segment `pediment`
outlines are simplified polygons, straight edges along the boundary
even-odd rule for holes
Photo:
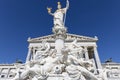
[[[67,33],[67,39],[66,37],[65,41],[72,41],[76,39],[78,40],[76,41],[87,42],[96,42],[98,40],[96,36],[95,38],[84,36],[73,34],[71,34]],[[50,35],[49,35],[41,37],[34,38],[30,38],[29,37],[28,42],[32,43],[30,42],[40,42],[44,40],[49,41],[47,42],[51,42],[55,41],[55,36],[56,35],[52,34]]]

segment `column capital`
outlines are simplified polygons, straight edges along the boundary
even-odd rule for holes
[[[83,46],[84,48],[88,48],[90,46]]]
[[[92,46],[95,48],[99,47],[96,45],[97,46]]]

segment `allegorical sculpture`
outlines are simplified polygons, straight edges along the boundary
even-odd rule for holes
[[[93,66],[92,61],[88,60],[87,61],[82,58],[77,57],[76,55],[78,55],[77,53],[78,51],[80,55],[82,53],[84,49],[80,46],[79,47],[77,46],[78,49],[76,49],[76,51],[72,48],[76,48],[73,46],[78,45],[75,40],[71,43],[71,47],[72,45],[73,47],[69,48],[69,46],[67,46],[61,50],[62,54],[63,55],[58,57],[56,54],[57,54],[55,50],[54,49],[52,50],[49,43],[45,41],[43,41],[42,46],[44,46],[44,51],[42,51],[43,47],[37,51],[36,50],[36,55],[34,56],[40,56],[39,58],[35,58],[35,59],[30,61],[25,64],[26,66],[26,70],[22,72],[21,73],[20,78],[17,74],[16,77],[12,80],[28,80],[26,79],[33,80],[51,80],[53,79],[49,77],[52,75],[54,75],[54,77],[57,77],[58,74],[62,76],[64,78],[62,79],[61,80],[65,79],[63,80],[86,80],[86,77],[88,77],[92,80],[97,80],[97,79],[91,71]],[[47,51],[47,55],[46,53]]]
[[[92,60],[86,60],[80,55],[85,53],[85,49],[77,43],[77,39],[73,40],[69,45],[66,45],[64,39],[65,41],[65,37],[63,36],[67,33],[63,30],[65,30],[65,18],[67,10],[69,6],[69,1],[67,0],[67,4],[65,8],[61,8],[61,5],[59,1],[58,4],[58,9],[54,12],[56,13],[51,13],[51,8],[46,8],[48,9],[48,13],[54,16],[54,26],[56,37],[55,43],[55,47],[53,48],[54,47],[50,45],[49,42],[43,40],[39,46],[40,47],[34,47],[36,48],[32,49],[34,51],[31,51],[34,56],[33,55],[31,60],[26,62],[25,65],[25,69],[24,71],[20,71],[19,67],[18,70],[15,72],[17,73],[14,79],[12,80],[59,80],[57,79],[62,80],[98,80],[94,73],[93,63]],[[21,74],[18,73],[21,72]],[[62,35],[62,39],[61,37]],[[58,55],[59,54],[61,55]]]
[[[54,17],[53,22],[54,20],[54,26],[57,26],[64,27],[66,15],[66,13],[69,7],[69,1],[67,0],[67,4],[65,8],[62,8],[61,4],[62,3],[58,2],[58,9],[53,13],[51,13],[51,9],[53,8],[46,8],[48,9],[48,13]]]

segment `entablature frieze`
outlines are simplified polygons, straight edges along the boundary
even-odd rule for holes
[[[76,39],[77,39],[77,42],[96,42],[98,40],[95,36],[95,38],[84,36],[72,34],[67,33],[67,38],[66,36],[65,42],[71,42]],[[41,37],[35,38],[30,39],[29,37],[28,42],[30,43],[40,43],[44,40],[50,43],[54,43],[56,39],[55,40],[55,35],[53,34],[45,36]]]

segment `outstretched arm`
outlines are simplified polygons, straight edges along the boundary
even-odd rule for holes
[[[49,14],[53,16],[54,16],[54,14],[50,12]]]
[[[52,13],[51,14],[51,9],[53,8],[47,8],[49,14],[53,16],[55,15]]]

